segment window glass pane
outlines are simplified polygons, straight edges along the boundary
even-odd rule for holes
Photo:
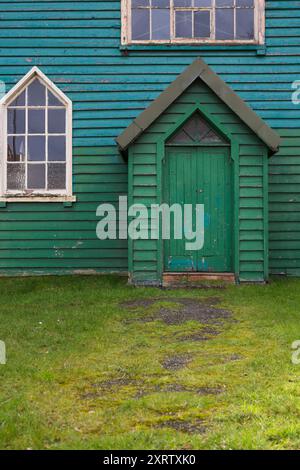
[[[179,38],[192,38],[192,12],[190,11],[176,11],[176,37]]]
[[[45,137],[43,136],[29,136],[28,139],[28,160],[33,161],[44,161],[45,159]]]
[[[209,38],[210,36],[210,12],[208,11],[196,11],[194,14],[194,37],[197,38]]]
[[[233,7],[234,5],[234,0],[216,0],[216,7]]]
[[[191,7],[192,5],[192,0],[174,0],[174,6],[177,7]]]
[[[202,119],[200,117],[198,114],[194,114],[194,116],[188,120],[186,124],[184,125],[184,129],[187,135],[189,135],[191,139],[195,142],[198,142],[202,140],[203,136],[207,134],[209,132],[210,128],[206,122]]]
[[[66,168],[65,164],[61,164],[59,163],[57,164],[48,164],[48,189],[51,190],[57,190],[62,189],[60,190],[66,189]]]
[[[154,9],[152,12],[152,39],[159,40],[165,39],[169,39],[170,37],[170,10],[158,9]]]
[[[218,9],[220,10],[216,10],[216,39],[220,39],[229,40],[234,39],[234,9]]]
[[[254,7],[254,0],[236,0],[236,6],[241,7],[245,6],[246,7]]]
[[[48,160],[51,161],[65,161],[66,159],[66,138],[63,136],[57,136],[53,137],[49,136],[48,141]]]
[[[150,39],[150,10],[148,9],[143,10],[141,9],[139,10],[135,9],[133,10],[132,11],[132,39],[135,40],[145,40]]]
[[[170,139],[168,143],[171,144],[185,144],[192,143],[194,142],[189,135],[188,136],[184,130],[181,130],[173,137]]]
[[[194,0],[194,6],[197,7],[209,7],[213,6],[211,4],[212,0]]]
[[[142,7],[146,7],[149,6],[150,2],[149,0],[132,0],[132,8]]]
[[[66,116],[65,109],[53,110],[49,109],[48,112],[48,132],[51,133],[56,133],[60,134],[65,133],[66,129]]]
[[[7,138],[7,160],[9,161],[13,161],[17,162],[24,161],[25,157],[25,137],[18,137],[14,136],[13,138],[12,136]]]
[[[203,136],[203,137],[201,140],[202,143],[222,143],[224,142],[214,131],[210,130],[207,134]]]
[[[45,132],[45,110],[28,109],[28,133],[31,134],[41,134]]]
[[[246,39],[250,40],[254,38],[254,10],[252,9],[237,9],[236,12],[236,38],[239,39]]]
[[[170,0],[152,0],[152,7],[166,8],[170,8]]]
[[[28,165],[27,184],[27,188],[30,189],[45,189],[45,164],[30,164]]]
[[[31,106],[44,106],[46,103],[46,89],[44,85],[37,79],[36,78],[28,87],[28,105]]]
[[[9,107],[7,115],[8,122],[7,120],[8,129],[7,131],[8,133],[9,134],[24,134],[25,132],[25,110],[19,109],[10,109]]]
[[[18,95],[14,101],[9,105],[11,106],[25,106],[25,91],[22,92],[22,93]]]
[[[63,106],[63,103],[57,98],[48,90],[48,105],[51,106]]]
[[[7,166],[7,189],[10,190],[23,190],[25,185],[25,164],[13,163],[8,163]]]

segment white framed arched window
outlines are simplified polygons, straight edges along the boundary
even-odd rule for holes
[[[0,187],[1,199],[27,201],[35,201],[39,198],[44,201],[47,196],[49,201],[66,200],[72,199],[72,101],[48,79],[38,68],[34,67],[23,79],[4,96],[0,102],[1,124],[1,182]]]

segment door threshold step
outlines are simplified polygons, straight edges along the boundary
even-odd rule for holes
[[[212,283],[219,282],[231,283],[233,284],[236,282],[234,273],[216,273],[184,272],[168,273],[163,273],[163,287],[197,287],[197,286],[201,287],[201,283],[202,284],[212,281]]]

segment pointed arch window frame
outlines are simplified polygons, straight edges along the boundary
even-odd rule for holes
[[[223,136],[216,126],[211,123],[211,120],[207,119],[198,106],[181,124],[168,138],[165,143],[166,146],[203,146],[207,147],[214,146],[230,146],[227,136]],[[189,142],[171,142],[181,131],[184,131],[184,127],[192,120],[195,115],[199,115],[199,120],[204,122],[208,126],[206,127],[210,128],[207,133],[214,132],[216,136],[221,140],[213,142],[215,141],[208,142],[202,139],[202,138],[198,141],[193,141],[193,139],[190,135],[191,141]],[[204,138],[208,135],[206,134],[202,137]]]
[[[43,73],[39,68],[35,66],[7,93],[3,97],[0,101],[0,202],[75,202],[77,198],[73,195],[72,168],[72,124],[73,114],[72,101]],[[65,131],[66,141],[66,188],[63,190],[35,190],[29,191],[7,190],[7,144],[8,140],[7,125],[7,120],[8,108],[15,98],[21,94],[36,78],[65,106],[66,114],[66,127]]]

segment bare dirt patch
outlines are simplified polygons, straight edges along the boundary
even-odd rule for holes
[[[173,371],[179,370],[183,368],[191,361],[192,357],[190,354],[185,354],[181,355],[176,355],[168,357],[162,362],[162,365],[165,369]]]
[[[202,396],[211,395],[218,395],[224,393],[225,390],[224,387],[187,387],[181,384],[174,383],[164,386],[156,386],[152,388],[144,389],[140,389],[135,396],[136,399],[138,399],[151,394],[156,393],[162,393],[160,392],[167,393],[191,393]]]
[[[121,377],[119,378],[113,378],[109,380],[97,383],[91,384],[90,387],[90,391],[87,392],[81,395],[81,399],[93,399],[101,397],[107,393],[112,392],[119,389],[119,388],[128,386],[132,385],[136,385],[137,381],[122,377]]]
[[[124,387],[129,387],[129,392],[135,399],[139,399],[143,397],[157,393],[182,393],[187,392],[202,396],[207,395],[219,395],[225,391],[224,387],[211,387],[207,386],[199,387],[186,386],[179,383],[172,383],[165,385],[147,385],[147,382],[142,380],[137,380],[120,377],[121,378],[113,378],[109,380],[97,383],[90,384],[88,390],[81,394],[79,398],[86,400],[91,400],[99,398],[115,392]],[[181,358],[176,360],[176,367],[184,367],[182,360],[182,356]],[[185,357],[186,361],[190,359],[190,357]],[[172,371],[174,366],[172,362]]]
[[[218,299],[214,298],[201,300],[192,298],[188,298],[160,297],[162,298],[146,299],[142,299],[125,302],[121,306],[134,311],[141,308],[146,309],[157,305],[157,311],[154,312],[139,318],[136,320],[147,322],[158,320],[162,320],[168,325],[179,325],[189,321],[197,321],[203,324],[222,324],[223,322],[232,318],[231,312],[215,306],[219,301]],[[174,307],[170,306],[159,306],[159,303],[163,303],[174,304]]]
[[[207,341],[212,339],[212,337],[215,337],[221,333],[221,332],[222,331],[207,327],[203,327],[201,330],[188,334],[180,334],[175,337],[179,341],[187,341],[196,342]]]

